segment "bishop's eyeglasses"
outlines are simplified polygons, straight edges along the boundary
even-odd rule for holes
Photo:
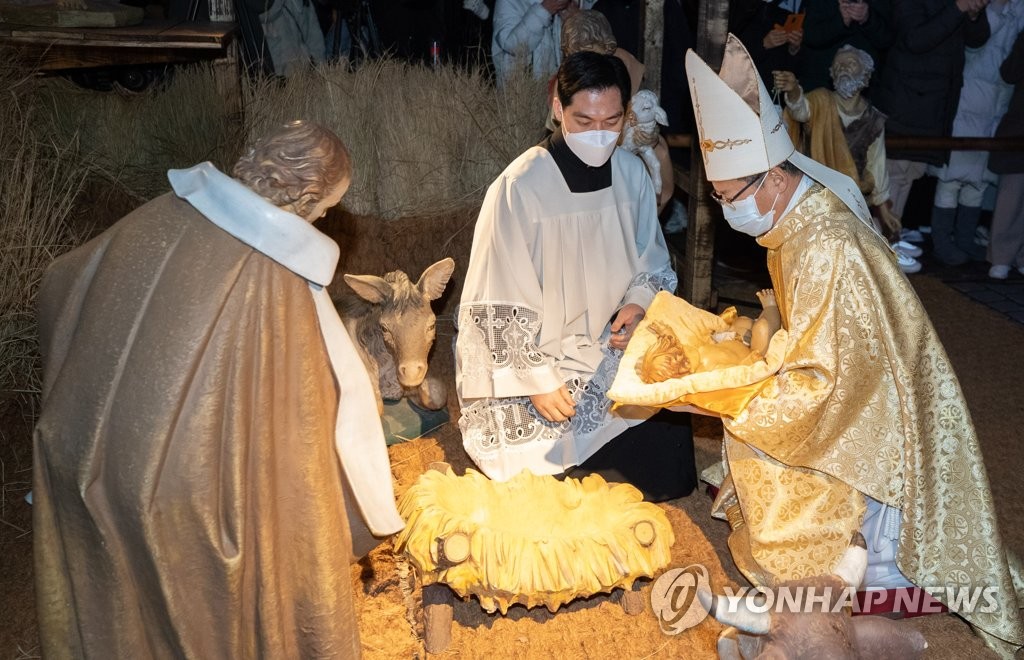
[[[714,189],[709,193],[713,200],[726,207],[731,209],[735,208],[734,203],[743,193],[756,183],[764,180],[768,172],[766,171],[759,177],[750,181],[734,195],[730,198],[725,198]]]

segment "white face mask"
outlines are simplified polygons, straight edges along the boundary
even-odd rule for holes
[[[616,131],[598,130],[593,130],[576,133],[567,132],[563,121],[562,132],[567,144],[572,152],[582,161],[586,164],[593,167],[600,167],[608,161],[614,150],[620,134]]]
[[[779,196],[777,193],[770,209],[764,214],[760,213],[756,205],[755,195],[764,183],[764,178],[751,195],[730,205],[722,204],[723,216],[734,230],[756,237],[768,231],[772,227],[774,220],[774,208]]]

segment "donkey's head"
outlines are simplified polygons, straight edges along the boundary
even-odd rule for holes
[[[362,299],[374,305],[378,314],[380,330],[385,344],[393,357],[399,382],[405,389],[420,386],[427,372],[427,358],[435,336],[435,317],[429,302],[440,297],[454,270],[454,259],[446,258],[426,268],[415,286],[403,271],[392,271],[381,277],[370,275],[344,275],[344,280]]]

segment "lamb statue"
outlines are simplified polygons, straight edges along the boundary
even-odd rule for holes
[[[662,191],[661,167],[655,152],[660,133],[658,125],[668,126],[667,113],[660,107],[658,97],[653,91],[642,89],[637,92],[629,102],[621,147],[636,154],[644,161],[652,179],[655,191]]]
[[[781,590],[797,594],[800,601],[788,608],[757,606],[748,599],[726,601],[701,588],[697,594],[700,603],[718,621],[730,627],[720,634],[717,649],[721,660],[777,659],[797,660],[821,658],[853,660],[915,660],[921,657],[927,644],[921,633],[905,624],[880,616],[851,616],[843,606],[843,596],[850,596],[863,580],[867,565],[866,543],[860,532],[855,532],[851,544],[840,559],[833,574],[783,582],[775,588],[775,605],[786,600]],[[800,608],[806,603],[817,604],[815,608]],[[827,594],[826,602],[815,599]]]

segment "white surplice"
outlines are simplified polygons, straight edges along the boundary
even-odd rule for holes
[[[550,153],[544,147],[533,147],[517,158],[489,188],[476,227],[471,257],[458,315],[459,333],[456,343],[456,380],[462,413],[460,421],[466,452],[491,479],[506,480],[526,467],[536,474],[555,474],[579,464],[628,427],[649,418],[651,409],[622,408],[612,412],[606,393],[614,377],[622,352],[608,347],[611,319],[624,304],[635,303],[646,309],[659,289],[673,291],[677,282],[658,220],[652,183],[640,159],[618,148],[611,158],[612,186],[592,192],[572,193]],[[528,395],[553,392],[565,383],[577,404],[575,417],[559,425],[542,419],[530,403]]]

